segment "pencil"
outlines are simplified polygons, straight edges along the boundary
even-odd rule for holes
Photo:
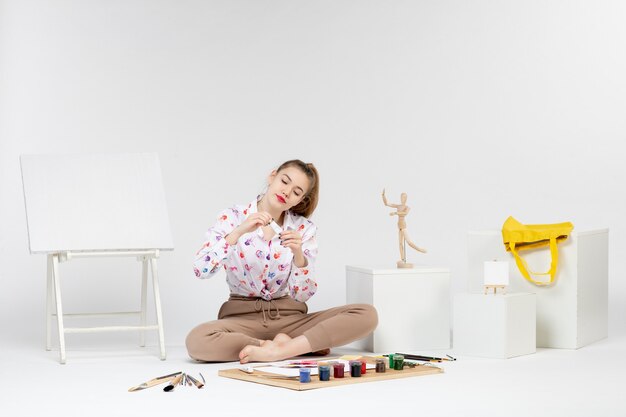
[[[404,359],[423,361],[431,361],[435,362],[450,361],[456,361],[456,359],[448,355],[445,355],[448,357],[444,358],[433,357],[422,355],[418,355],[399,353],[395,353],[398,355],[402,355],[406,358]],[[385,355],[383,356],[387,356],[389,355]]]

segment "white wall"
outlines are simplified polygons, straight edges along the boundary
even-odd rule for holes
[[[619,1],[312,1],[0,1],[0,324],[3,343],[44,344],[45,258],[29,254],[18,155],[26,153],[157,151],[160,155],[176,249],[160,260],[167,344],[182,344],[190,327],[214,317],[228,291],[223,278],[199,282],[192,274],[190,261],[218,210],[231,204],[249,202],[263,187],[265,174],[285,159],[296,157],[315,163],[321,174],[321,204],[312,218],[320,227],[319,292],[309,303],[312,311],[345,302],[345,264],[393,265],[397,257],[395,226],[379,196],[384,186],[393,201],[405,190],[409,196],[408,230],[418,245],[428,248],[427,256],[411,252],[409,259],[417,263],[452,267],[454,292],[464,290],[466,263],[465,230],[498,229],[510,213],[527,223],[571,221],[580,229],[610,226],[610,334],[625,332],[626,288],[622,272],[626,238],[623,153],[617,150],[626,135],[626,3]],[[138,295],[137,267],[131,261],[98,263],[95,269],[85,261],[62,265],[65,310],[136,308]],[[70,338],[69,347],[109,338],[84,335]]]

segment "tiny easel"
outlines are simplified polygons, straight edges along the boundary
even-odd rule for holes
[[[501,291],[501,294],[506,294],[506,285],[484,285],[484,294],[486,295],[491,290],[493,290],[493,295],[496,295],[498,289],[502,290]]]
[[[159,256],[159,250],[148,250],[144,251],[71,251],[49,254],[47,256],[46,341],[46,350],[51,350],[51,319],[56,316],[59,336],[60,364],[66,364],[65,339],[65,333],[86,333],[116,331],[140,331],[140,346],[145,347],[145,330],[158,330],[159,337],[160,359],[165,361],[166,357],[160,296],[158,281],[157,265],[156,260]],[[63,314],[60,287],[59,263],[86,257],[136,257],[142,264],[141,311],[98,313],[79,313]],[[140,315],[140,325],[134,326],[109,326],[65,328],[64,323],[64,317],[100,317],[121,316],[124,315]],[[150,264],[152,285],[154,297],[157,325],[146,325],[147,299],[148,266]],[[54,302],[56,309],[52,308]]]
[[[488,294],[489,291],[493,290],[493,295],[497,295],[497,290],[500,289],[502,295],[506,294],[506,287],[509,283],[509,263],[500,261],[494,259],[493,261],[488,261],[484,262],[484,295]]]

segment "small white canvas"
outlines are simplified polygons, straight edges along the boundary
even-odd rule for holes
[[[494,285],[503,286],[509,285],[509,262],[503,261],[484,261],[484,285]]]

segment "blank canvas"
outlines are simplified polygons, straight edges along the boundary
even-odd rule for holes
[[[484,261],[484,285],[509,285],[509,263],[505,261]]]
[[[173,249],[173,245],[158,156],[156,153],[120,154],[21,155],[21,165],[30,249],[31,253],[49,253],[74,250],[102,250]]]

